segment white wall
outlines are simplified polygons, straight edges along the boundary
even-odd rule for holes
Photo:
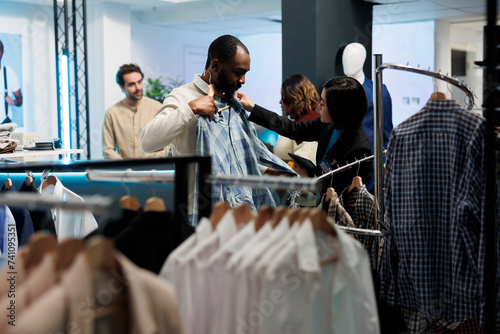
[[[138,18],[132,15],[132,58],[141,68],[147,77],[156,78],[160,76],[164,79],[178,77],[186,82],[192,81],[194,73],[202,73],[206,60],[208,48],[212,41],[225,32],[214,32],[206,33],[142,24]],[[248,47],[251,58],[251,69],[246,76],[246,82],[240,90],[247,93],[255,102],[280,113],[281,108],[279,104],[282,72],[281,68],[281,34],[271,33],[269,34],[247,35],[236,36]],[[186,56],[187,50],[198,53],[192,57],[193,62],[186,63]],[[200,60],[195,62],[196,58]]]
[[[87,7],[88,35],[89,91],[89,99],[91,159],[102,159],[102,128],[105,111],[115,103],[125,97],[115,79],[119,67],[124,64],[133,62],[132,56],[131,25],[131,15],[128,6],[111,3],[92,2]]]
[[[18,128],[15,132],[41,132],[41,140],[51,140],[57,136],[57,104],[55,58],[54,32],[53,27],[54,23],[52,5],[45,6],[41,0],[40,5],[32,5],[16,2],[0,1],[0,32],[22,35],[22,58],[23,72],[22,83],[24,128]]]
[[[415,66],[419,66],[425,69],[435,70],[435,21],[430,21],[399,24],[379,24],[373,26],[373,53],[383,54],[383,63],[392,63]],[[392,97],[393,115],[393,124],[396,126],[422,108],[430,97],[433,91],[433,80],[429,77],[409,72],[394,70],[383,70],[383,81]],[[408,99],[409,103],[405,104]]]

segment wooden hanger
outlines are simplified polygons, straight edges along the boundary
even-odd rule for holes
[[[287,214],[289,210],[287,207],[281,206],[277,208],[276,208],[274,212],[274,214],[270,222],[273,229],[280,223],[283,217]]]
[[[138,211],[141,207],[137,198],[133,196],[129,195],[124,195],[126,196],[122,196],[120,200],[120,207],[123,209],[134,211]]]
[[[256,231],[260,230],[264,224],[272,218],[275,210],[274,208],[268,205],[262,205],[258,210],[258,212],[254,222]]]
[[[56,185],[58,181],[58,180],[57,176],[53,175],[51,175],[44,181],[42,185],[42,189],[45,189],[47,186],[52,185]]]
[[[328,187],[326,194],[325,201],[328,201],[332,199],[336,196],[336,192],[335,189],[330,187],[329,189]]]
[[[100,270],[116,270],[117,272],[121,272],[120,266],[114,255],[115,249],[113,240],[109,238],[102,236],[98,235],[94,236],[87,241],[86,248],[89,262],[91,269],[94,273]]]
[[[305,220],[311,216],[312,212],[310,209],[301,209],[296,221],[300,224],[302,224]]]
[[[309,217],[311,221],[314,231],[320,231],[337,239],[338,237],[337,233],[333,225],[328,221],[326,213],[320,209],[311,209]],[[335,254],[333,257],[325,260],[320,261],[320,265],[323,265],[337,261],[337,257]]]
[[[210,223],[213,229],[215,229],[217,225],[227,211],[231,208],[229,204],[229,203],[221,201],[216,203],[215,202],[214,208],[213,206],[212,212],[209,218]]]
[[[352,180],[352,182],[350,186],[347,191],[347,193],[350,193],[354,188],[359,189],[362,187],[363,183],[362,178],[358,176],[354,176]]]
[[[233,214],[235,221],[237,225],[249,223],[252,219],[254,219],[254,215],[250,206],[246,204],[240,204],[233,208]]]
[[[13,185],[12,180],[10,178],[6,178],[5,180],[5,184],[4,185],[5,189],[7,189],[11,186]]]
[[[294,224],[297,220],[301,212],[301,209],[297,208],[292,208],[294,209],[289,209],[287,216],[290,226]]]
[[[31,176],[27,176],[25,179],[23,184],[25,185],[23,186],[29,187],[34,181],[33,177]]]
[[[213,84],[209,84],[208,87],[208,95],[212,97],[214,97],[215,93],[216,90],[214,85]]]
[[[36,267],[38,265],[45,254],[52,251],[57,253],[58,246],[58,242],[55,235],[45,232],[37,232],[30,238],[29,245],[29,249],[25,259],[25,268],[29,271]]]
[[[431,98],[429,99],[434,100],[445,100],[447,99],[445,93],[440,92],[436,91],[438,92],[435,92],[431,94]]]
[[[167,210],[166,206],[162,198],[158,197],[150,197],[146,202],[144,210],[146,212],[166,212]]]
[[[57,251],[56,271],[61,272],[69,267],[78,253],[85,250],[85,245],[82,239],[68,238],[60,242],[58,246]]]

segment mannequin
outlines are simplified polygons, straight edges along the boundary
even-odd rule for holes
[[[342,55],[343,70],[346,76],[354,78],[362,84],[366,94],[368,103],[368,111],[363,122],[363,128],[368,136],[373,153],[374,150],[374,133],[373,128],[374,124],[373,119],[373,84],[372,80],[366,78],[363,69],[364,63],[366,59],[366,49],[361,43],[350,43],[345,48]],[[392,101],[389,93],[385,85],[383,85],[383,109],[384,131],[384,148],[387,148],[388,141],[393,128],[392,119]]]

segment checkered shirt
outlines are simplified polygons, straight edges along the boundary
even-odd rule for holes
[[[344,190],[341,195],[341,203],[353,220],[355,227],[365,229],[375,229],[375,197],[367,191],[365,184],[360,189],[354,188],[348,194],[346,190]],[[378,249],[376,246],[376,242],[378,238],[372,236],[362,235],[355,235],[355,238],[363,244],[370,257],[372,267],[376,268]]]
[[[239,102],[233,98],[230,103],[231,107],[221,112],[223,115],[216,115],[213,121],[209,121],[208,116],[197,117],[196,130],[196,155],[210,155],[212,159],[212,174],[235,175],[261,175],[259,164],[264,166],[291,173],[296,174],[285,162],[270,152],[267,148],[259,139],[253,126],[247,119],[246,113]],[[213,185],[212,190],[212,203],[219,201],[226,201],[233,207],[238,204],[244,203],[250,205],[254,210],[264,204],[275,206],[275,201],[271,192],[268,188],[256,189],[245,187]],[[220,109],[227,105],[217,100]]]
[[[338,196],[336,192],[333,193],[333,198],[326,200],[326,192],[322,197],[320,204],[317,209],[322,209],[327,212],[327,216],[330,221],[338,225],[342,226],[351,227],[355,227],[353,220],[341,204]]]
[[[479,318],[484,264],[484,245],[485,161],[485,121],[483,117],[466,111],[454,100],[430,100],[423,109],[395,128],[390,139],[386,164],[385,191],[386,222],[394,234],[386,239],[381,266],[381,297],[392,305],[398,302],[404,307],[417,310],[427,319],[447,319],[454,322]]]

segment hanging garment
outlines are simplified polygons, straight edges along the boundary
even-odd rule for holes
[[[395,128],[391,136],[386,163],[385,188],[386,223],[393,232],[386,240],[381,261],[381,298],[393,305],[399,300],[401,306],[418,311],[428,319],[444,319],[455,322],[479,317],[483,286],[485,225],[484,210],[485,200],[485,119],[479,115],[465,111],[455,100],[430,100],[423,109]]]
[[[32,209],[28,208],[29,213],[32,221],[34,232],[37,232],[43,230],[56,234],[55,226],[53,218],[50,209],[37,209],[39,208]],[[29,185],[23,184],[19,190],[19,194],[24,192],[29,193],[41,194],[35,186],[35,182],[31,182]]]
[[[77,211],[70,211],[58,208],[60,209],[52,209],[53,218],[57,234],[58,240],[62,240],[66,238],[83,238],[83,237],[97,228],[97,223],[94,217],[90,211],[85,211],[81,212]],[[76,201],[79,200],[83,202],[84,200],[74,192],[64,187],[60,181],[58,181],[54,184],[49,185],[44,188],[42,182],[41,189],[41,195],[49,197],[61,201],[68,199]]]
[[[343,206],[352,219],[355,227],[365,229],[376,229],[375,222],[375,199],[373,195],[369,193],[365,185],[364,185],[359,189],[354,188],[349,192],[343,191],[340,199]],[[372,268],[376,268],[378,253],[378,248],[375,237],[363,235],[355,235],[355,238],[362,243],[370,256]]]
[[[260,299],[250,314],[256,312],[262,317],[262,325],[258,327],[257,333],[287,333],[292,334],[313,333],[313,320],[312,307],[321,279],[321,273],[314,232],[311,222],[307,219],[300,225],[294,224],[297,228],[288,242],[281,247],[279,251],[267,265],[264,274],[260,277],[262,288],[260,292]],[[276,291],[279,291],[280,297],[276,299]],[[252,318],[247,316],[247,321],[251,322]],[[263,314],[262,309],[269,313]]]
[[[193,287],[190,293],[190,297],[186,302],[193,307],[189,313],[181,315],[184,322],[189,321],[191,328],[190,333],[204,333],[207,329],[203,328],[203,324],[197,321],[193,321],[193,319],[200,319],[208,306],[201,303],[207,300],[203,297],[206,292],[206,288],[203,281],[208,269],[208,260],[218,249],[235,235],[238,230],[233,215],[231,211],[227,211],[225,215],[221,218],[214,231],[198,244],[182,256],[177,259],[179,272],[183,277],[192,276],[181,283],[179,290],[185,289],[182,286],[186,283]],[[175,285],[176,289],[178,289],[178,285]],[[185,309],[184,306],[181,311]]]
[[[212,159],[212,174],[235,175],[262,175],[259,165],[273,168],[279,171],[295,174],[293,170],[282,160],[270,152],[264,144],[260,141],[252,124],[248,121],[246,112],[236,99],[232,98],[229,108],[223,111],[212,122],[206,117],[198,117],[196,121],[196,155],[210,155]],[[250,205],[254,210],[264,204],[275,206],[275,202],[271,191],[267,188],[254,188],[223,185],[212,185],[212,203],[220,201],[226,201],[233,207],[242,203]],[[220,110],[225,105],[219,105]]]
[[[81,253],[75,259],[72,264],[62,276],[61,283],[55,286],[34,302],[18,319],[15,327],[9,326],[7,333],[66,333],[68,328],[83,334],[99,333],[92,318],[93,311],[92,307],[97,298],[93,286],[93,279],[86,253]],[[129,307],[128,329],[130,334],[157,333],[164,333],[181,334],[182,330],[178,311],[176,295],[170,284],[166,283],[150,272],[139,268],[122,255],[116,252],[115,256],[123,272],[122,274],[116,273],[110,283],[115,288],[118,281],[125,286],[128,297]],[[110,294],[121,292],[110,288]],[[47,310],[50,310],[50,317],[47,317]]]
[[[9,207],[16,222],[17,237],[18,241],[18,245],[20,246],[24,245],[28,243],[29,239],[34,233],[34,228],[32,220],[29,212],[27,208],[23,207]],[[16,193],[15,185],[11,185],[8,189],[5,189],[5,186],[2,186],[2,192],[7,192]]]
[[[149,270],[157,274],[159,273],[162,266],[170,253],[184,241],[181,237],[181,224],[187,223],[174,221],[174,214],[168,211],[164,212],[147,211],[136,215],[127,228],[117,235],[114,239],[115,243],[115,247],[119,250],[138,266]],[[194,228],[189,226],[193,234]]]
[[[17,253],[18,247],[18,242],[16,222],[12,213],[8,207],[4,205],[0,205],[0,254],[9,256],[13,256]]]
[[[0,296],[6,296],[11,286],[11,283],[15,281],[15,284],[21,285],[27,277],[27,273],[25,267],[25,258],[28,252],[28,247],[20,247],[18,252],[12,261],[15,264],[10,264],[14,267],[10,267],[9,264],[3,268],[0,274]],[[15,270],[15,274],[11,274],[13,269]]]
[[[336,224],[343,226],[351,227],[355,227],[352,219],[343,206],[341,205],[340,200],[336,192],[332,190],[331,195],[333,197],[326,201],[326,194],[323,195],[321,202],[320,208],[326,211],[329,219]]]
[[[100,224],[98,228],[87,235],[84,239],[88,239],[96,235],[102,235],[111,238],[115,237],[126,229],[134,219],[137,215],[138,216],[144,212],[142,208],[137,211],[125,209],[122,209],[121,216],[117,219],[110,219],[105,222]]]
[[[196,228],[196,232],[188,238],[168,256],[160,272],[160,276],[174,286],[180,302],[179,305],[180,313],[185,333],[192,333],[193,320],[191,321],[193,314],[194,306],[192,303],[192,292],[196,290],[197,278],[191,274],[190,267],[184,265],[183,259],[189,251],[195,248],[213,232],[210,222],[207,218],[203,217],[199,222]]]
[[[15,298],[10,298],[9,295],[4,295],[0,300],[0,307],[5,310],[10,305],[11,300],[15,300],[15,309],[19,319],[22,315],[25,309],[56,284],[57,278],[55,264],[56,266],[56,254],[52,252],[45,255],[38,266],[34,268],[24,282],[16,284],[15,291]],[[4,333],[8,325],[6,321],[2,321],[0,324],[0,332]]]
[[[215,311],[216,314],[213,321],[211,333],[233,333],[236,329],[236,323],[242,326],[245,322],[243,317],[238,320],[237,314],[240,313],[244,314],[248,304],[249,298],[249,287],[250,281],[248,271],[255,260],[265,249],[264,244],[268,242],[270,238],[279,239],[279,235],[284,235],[287,229],[287,220],[283,224],[280,223],[276,228],[278,236],[274,237],[271,236],[272,227],[269,223],[265,223],[254,236],[254,237],[233,254],[228,260],[224,268],[220,273],[221,286],[226,290],[220,297],[219,304]],[[242,268],[238,268],[241,264]],[[247,255],[249,257],[244,259]]]
[[[314,334],[329,334],[338,333],[347,334],[370,333],[380,333],[379,322],[375,294],[370,267],[369,258],[363,246],[356,240],[339,229],[335,228],[338,239],[332,242],[331,238],[322,232],[316,232],[316,240],[320,260],[328,259],[334,256],[338,259],[334,262],[325,264],[321,266],[322,281],[312,308],[314,330]]]

